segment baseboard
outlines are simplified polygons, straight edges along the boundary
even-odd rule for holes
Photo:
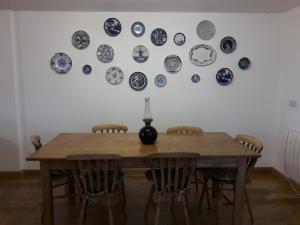
[[[13,178],[23,178],[25,176],[39,175],[40,174],[40,170],[29,170],[25,169],[27,170],[17,171],[0,171],[0,178],[6,179]]]

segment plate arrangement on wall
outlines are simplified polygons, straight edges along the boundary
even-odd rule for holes
[[[143,36],[144,32],[145,34],[145,27],[143,23],[141,22],[136,22],[132,24],[131,29],[132,34],[136,37],[140,37]]]
[[[214,48],[208,45],[202,44],[198,45],[197,45],[192,48],[189,53],[189,57],[192,64],[199,66],[206,66],[211,64],[216,61],[217,54]]]
[[[115,18],[109,18],[105,21],[104,25],[104,29],[107,35],[114,37],[115,36],[119,35],[121,32],[122,28],[121,24],[119,20]]]
[[[109,83],[113,85],[118,85],[122,82],[124,78],[124,74],[122,70],[118,67],[112,66],[114,67],[110,67],[107,71],[106,74],[106,79],[108,82]]]
[[[161,28],[156,28],[158,29],[153,30],[151,34],[151,40],[153,44],[157,46],[161,46],[165,44],[167,41],[167,34],[165,30]]]
[[[136,91],[141,91],[145,89],[147,85],[147,79],[146,75],[141,72],[134,72],[134,73],[130,75],[129,80],[129,84],[132,89]]]
[[[90,43],[90,39],[88,34],[84,31],[81,30],[77,31],[72,35],[72,43],[75,48],[80,49],[84,49],[88,47]]]
[[[237,47],[237,43],[235,39],[234,38],[230,36],[228,36],[224,37],[221,41],[220,46],[221,49],[224,53],[229,54],[235,51],[236,47]]]
[[[147,48],[146,47],[142,45],[139,45],[137,46],[133,49],[132,56],[135,61],[139,63],[143,63],[147,60],[149,56],[149,52]]]
[[[113,48],[109,45],[105,44],[101,45],[100,45],[97,50],[97,56],[98,60],[102,62],[103,63],[109,63],[113,60],[114,56],[114,52]]]
[[[216,79],[219,84],[223,86],[229,85],[233,80],[233,72],[228,68],[223,68],[219,70],[216,75]]]
[[[52,57],[50,61],[50,65],[53,71],[54,70],[56,73],[61,74],[65,74],[69,72],[72,67],[72,62],[71,58],[65,53],[59,52]]]
[[[166,57],[164,62],[164,66],[167,72],[172,73],[176,73],[181,70],[182,65],[181,58],[180,60],[179,56],[175,55],[170,55]]]
[[[215,26],[211,21],[207,20],[202,20],[197,26],[197,33],[200,39],[207,41],[208,40],[212,39],[214,37],[216,30]]]

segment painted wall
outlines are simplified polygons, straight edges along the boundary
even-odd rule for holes
[[[276,130],[276,116],[278,71],[280,32],[278,28],[278,14],[206,14],[184,13],[119,13],[43,12],[15,12],[16,30],[18,35],[19,57],[19,77],[22,81],[21,100],[23,104],[21,109],[24,120],[23,139],[27,140],[22,159],[34,151],[29,141],[30,134],[39,133],[46,143],[60,132],[89,132],[93,125],[101,123],[120,123],[128,125],[130,131],[137,132],[143,124],[144,97],[151,96],[151,108],[154,119],[154,125],[160,132],[171,126],[183,124],[200,126],[206,131],[224,131],[230,134],[245,133],[256,136],[262,140],[265,146],[262,158],[258,165],[273,166]],[[188,57],[189,51],[195,44],[206,43],[214,47],[218,53],[216,63],[206,67],[198,67],[190,63]],[[58,75],[51,70],[49,64],[50,59],[55,53],[61,51],[66,53],[73,59],[73,67],[67,75]],[[209,19],[215,23],[217,30],[216,36],[210,41],[201,41],[196,34],[196,26],[202,19]],[[128,77],[135,71],[144,72],[148,78],[148,86],[143,92],[133,91],[128,84]],[[71,43],[71,35],[80,28],[90,34],[91,44],[86,50],[75,49]],[[121,86],[113,86],[105,81],[105,72],[111,66],[119,66],[126,76]],[[122,34],[116,37],[108,37],[103,30],[103,24],[106,19],[113,16],[118,18],[122,24]],[[229,87],[222,87],[216,83],[215,74],[221,67],[230,67],[235,75],[234,81]],[[182,70],[176,74],[169,74],[165,71],[163,61],[169,54],[177,54],[183,62]],[[112,63],[102,64],[96,57],[96,49],[101,44],[108,44],[114,47],[115,57]],[[220,39],[228,35],[234,36],[238,43],[238,48],[232,55],[226,55],[219,50]],[[164,28],[168,34],[168,41],[163,47],[157,47],[152,44],[149,37],[152,30],[158,27]],[[150,57],[146,63],[138,64],[131,58],[132,50],[137,44],[143,44],[149,49]],[[129,29],[134,21],[142,21],[146,27],[146,34],[140,38],[133,37]],[[247,55],[253,62],[251,70],[243,71],[238,68],[238,59]],[[154,76],[164,72],[168,80],[165,88],[157,88],[154,83]],[[173,35],[177,32],[186,33],[187,41],[184,46],[176,46],[173,42]],[[81,69],[84,64],[91,64],[94,70],[90,76],[83,75]],[[201,77],[200,84],[193,84],[190,79],[193,73],[199,73]],[[23,161],[25,168],[30,168],[37,165]]]
[[[19,150],[18,145],[18,138],[17,115],[16,95],[15,82],[14,66],[13,53],[13,40],[12,19],[12,14],[7,11],[0,11],[0,25],[1,29],[0,54],[0,119],[0,171],[9,171],[20,170]]]

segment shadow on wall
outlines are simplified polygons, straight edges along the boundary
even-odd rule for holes
[[[2,137],[0,137],[0,171],[16,171],[20,170],[19,154],[18,147],[16,144]]]

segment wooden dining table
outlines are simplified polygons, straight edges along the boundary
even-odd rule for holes
[[[247,161],[248,157],[260,157],[260,155],[252,151],[247,149],[236,141],[226,133],[222,132],[206,132],[200,135],[172,135],[164,133],[159,133],[156,143],[152,145],[143,145],[140,141],[137,133],[113,134],[73,133],[61,133],[48,143],[28,157],[27,160],[40,162],[40,166],[42,181],[42,199],[43,225],[54,225],[53,212],[53,198],[51,182],[50,170],[55,169],[71,169],[69,164],[65,160],[67,155],[78,154],[118,154],[122,156],[122,168],[149,168],[149,161],[146,159],[148,154],[159,152],[189,152],[198,153],[200,156],[197,162],[197,167],[202,168],[209,168],[232,167],[237,168],[236,188],[234,196],[234,206],[232,222],[233,225],[242,225],[242,219]]]

